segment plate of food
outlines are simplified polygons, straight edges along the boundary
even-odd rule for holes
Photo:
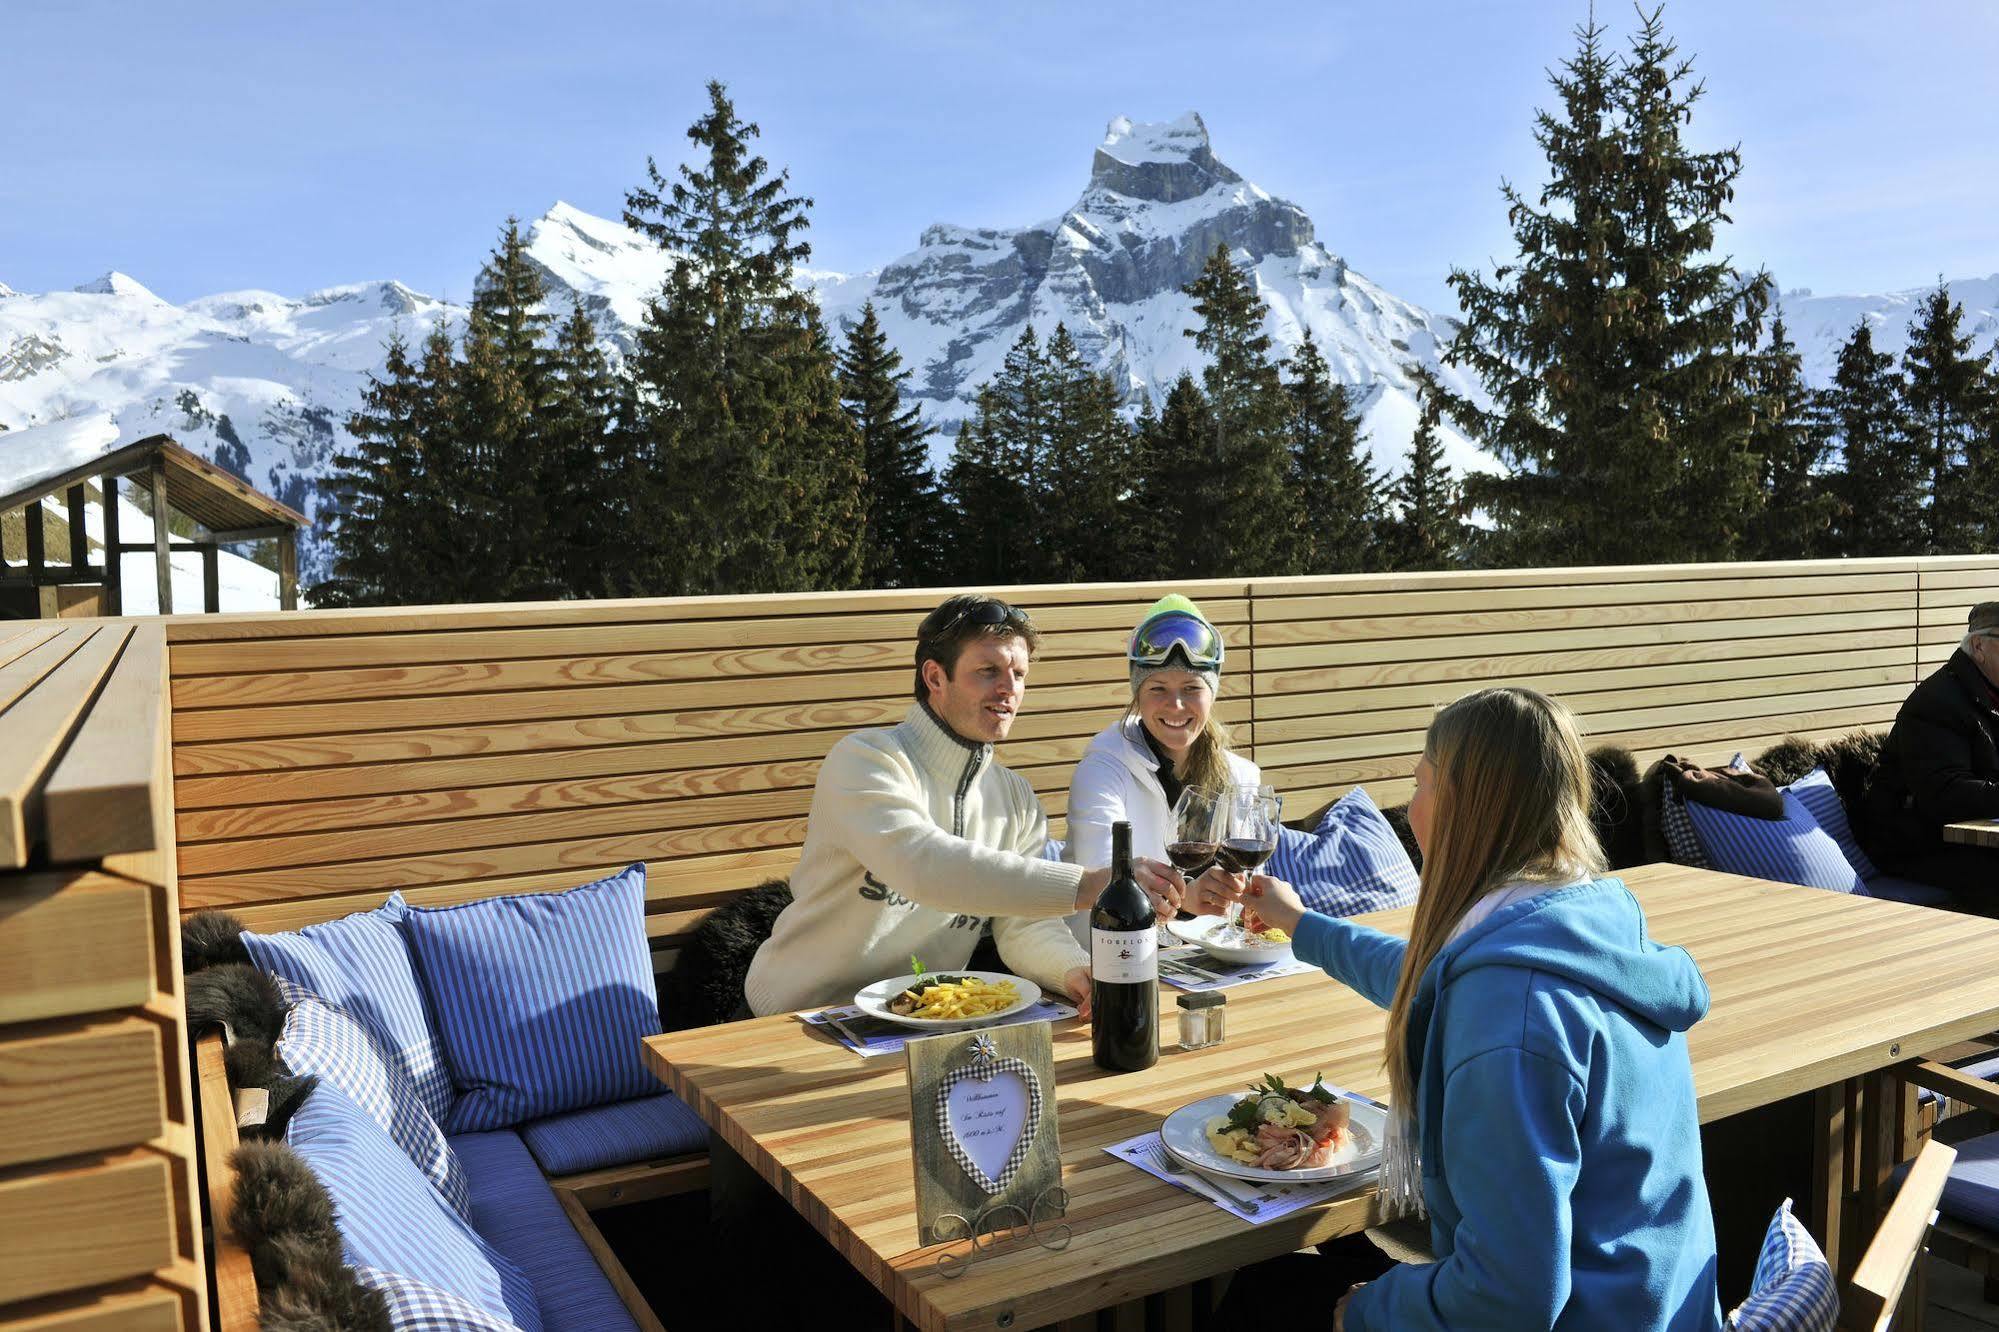
[[[984,1025],[1017,1014],[1039,1002],[1042,992],[1034,982],[1005,973],[961,970],[930,973],[914,957],[912,974],[875,982],[856,993],[854,1003],[869,1014],[916,1029],[947,1031]]]
[[[1246,926],[1231,925],[1222,918],[1213,916],[1197,916],[1189,919],[1170,922],[1167,928],[1177,938],[1197,945],[1216,958],[1230,963],[1274,963],[1290,960],[1292,953],[1290,937],[1284,931],[1272,929],[1259,933],[1250,932]]]
[[[1386,1110],[1373,1101],[1355,1098],[1316,1079],[1308,1088],[1291,1087],[1276,1075],[1268,1075],[1243,1093],[1225,1093],[1198,1100],[1171,1113],[1161,1127],[1164,1149],[1183,1163],[1200,1170],[1260,1182],[1318,1181],[1360,1173],[1377,1167],[1386,1130]]]

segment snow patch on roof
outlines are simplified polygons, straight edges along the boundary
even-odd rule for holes
[[[12,429],[0,435],[0,496],[14,495],[48,479],[80,467],[111,451],[118,442],[120,430],[109,411],[98,411],[27,429]]]

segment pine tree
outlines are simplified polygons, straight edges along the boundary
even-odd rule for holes
[[[1183,372],[1170,388],[1156,417],[1141,417],[1136,452],[1135,481],[1129,493],[1127,526],[1132,534],[1127,555],[1132,579],[1198,578],[1226,575],[1219,553],[1219,531],[1228,521],[1220,472],[1209,456],[1215,436],[1208,402],[1190,372]]]
[[[1890,556],[1917,554],[1924,542],[1924,496],[1919,457],[1910,446],[1902,406],[1901,380],[1890,354],[1874,350],[1870,326],[1862,319],[1841,346],[1831,386],[1815,394],[1818,411],[1840,451],[1842,465],[1829,479],[1838,502],[1833,539],[1836,554],[1851,557]]]
[[[1236,268],[1225,244],[1218,244],[1198,278],[1186,287],[1202,326],[1185,332],[1209,359],[1202,376],[1211,434],[1203,461],[1214,471],[1201,496],[1218,489],[1220,504],[1208,513],[1209,539],[1219,571],[1231,577],[1281,574],[1297,568],[1295,504],[1286,484],[1289,459],[1286,435],[1290,406],[1263,327],[1268,311],[1248,276]]]
[[[1001,583],[1041,581],[1046,575],[1046,560],[1038,539],[1038,506],[1044,482],[1041,473],[1048,446],[1047,366],[1031,324],[1010,348],[998,374],[980,390],[974,418],[961,429],[946,477],[954,511],[953,561],[957,581]]]
[[[551,386],[539,434],[549,529],[559,535],[553,570],[565,595],[580,597],[614,595],[619,588],[614,570],[630,555],[629,534],[620,526],[621,488],[629,468],[630,422],[621,418],[621,387],[598,340],[596,328],[578,301],[557,333],[549,359]]]
[[[1042,473],[1039,532],[1046,578],[1064,582],[1116,580],[1128,566],[1132,534],[1124,520],[1132,431],[1121,415],[1121,395],[1113,379],[1088,367],[1065,325],[1058,324],[1047,345],[1045,391],[1049,418],[1048,451]]]
[[[1448,278],[1468,316],[1445,356],[1477,374],[1493,401],[1489,409],[1448,394],[1445,410],[1477,441],[1515,469],[1511,476],[1467,478],[1468,497],[1495,520],[1500,556],[1518,564],[1672,561],[1726,557],[1738,548],[1757,509],[1756,460],[1747,447],[1753,404],[1752,354],[1770,292],[1767,274],[1743,279],[1726,261],[1708,258],[1742,166],[1738,150],[1694,153],[1681,136],[1701,91],[1652,12],[1621,63],[1612,63],[1594,23],[1579,30],[1577,52],[1552,79],[1563,114],[1538,113],[1534,137],[1548,159],[1549,179],[1535,200],[1503,187],[1520,258],[1486,277],[1456,269]]]
[[[748,150],[759,129],[739,119],[721,83],[709,84],[710,109],[687,133],[706,160],[669,181],[648,158],[649,184],[627,194],[625,222],[681,255],[660,294],[649,305],[630,365],[650,450],[671,501],[652,506],[666,524],[660,549],[671,554],[671,585],[654,590],[695,594],[847,587],[859,578],[865,547],[864,463],[858,433],[840,405],[833,353],[813,302],[794,285],[794,268],[811,254],[803,236],[811,200],[788,194],[788,176]]]
[[[922,421],[919,407],[903,405],[903,385],[912,377],[882,331],[872,302],[866,303],[860,321],[850,329],[839,363],[841,399],[860,437],[867,475],[867,548],[863,584],[872,587],[909,587],[933,584],[939,576],[948,515],[928,458],[929,429]]]
[[[1913,451],[1920,462],[1929,501],[1925,517],[1922,554],[1953,554],[1979,552],[1988,520],[1977,503],[1986,478],[1972,476],[1969,463],[1980,447],[1989,414],[1994,410],[1995,391],[1989,357],[1969,355],[1971,339],[1960,332],[1964,307],[1952,301],[1947,285],[1940,283],[1921,303],[1909,328],[1910,342],[1901,359],[1904,373],[1903,406]]]
[[[1285,364],[1291,376],[1284,386],[1290,401],[1288,489],[1294,500],[1298,529],[1293,539],[1298,571],[1311,574],[1354,572],[1378,566],[1380,554],[1375,548],[1382,518],[1382,481],[1364,450],[1358,413],[1345,385],[1332,379],[1328,365],[1308,326],[1297,353]]]
[[[448,330],[440,323],[425,340],[422,359],[416,376],[411,429],[421,451],[422,462],[408,500],[418,520],[417,533],[403,559],[410,604],[446,604],[490,599],[490,570],[479,563],[487,518],[485,507],[474,498],[484,489],[468,437],[463,368]]]
[[[346,427],[356,442],[352,452],[336,452],[330,486],[339,503],[331,535],[333,562],[331,576],[310,589],[310,599],[317,606],[340,607],[396,605],[409,590],[399,573],[418,542],[417,515],[408,510],[423,457],[414,430],[418,371],[409,359],[407,343],[398,330],[389,341],[381,374],[371,374],[359,410],[349,417]]]
[[[1841,503],[1821,468],[1831,444],[1829,425],[1803,380],[1801,358],[1780,313],[1773,319],[1770,342],[1757,357],[1757,418],[1750,434],[1750,449],[1757,458],[1765,505],[1749,550],[1759,559],[1817,559],[1834,553],[1833,525]]]
[[[1419,417],[1411,444],[1408,467],[1388,491],[1394,514],[1387,522],[1384,542],[1387,567],[1405,570],[1435,570],[1455,567],[1461,563],[1470,536],[1464,521],[1461,491],[1445,462],[1442,444],[1437,434],[1443,411],[1434,378],[1420,368],[1413,371],[1419,388]]]

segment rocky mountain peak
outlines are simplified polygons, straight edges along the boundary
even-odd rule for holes
[[[1169,122],[1136,122],[1122,115],[1112,119],[1092,161],[1091,186],[1137,202],[1173,203],[1200,196],[1220,184],[1235,184],[1243,179],[1213,155],[1206,126],[1198,114],[1191,111]]]
[[[142,284],[122,272],[111,270],[92,281],[76,286],[73,290],[79,294],[109,295],[132,297],[157,301],[158,297]]]

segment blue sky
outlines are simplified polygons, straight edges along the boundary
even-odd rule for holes
[[[865,270],[907,251],[930,221],[1010,226],[1054,216],[1076,198],[1107,119],[1202,112],[1222,160],[1313,215],[1323,241],[1398,295],[1437,305],[1451,263],[1482,267],[1509,252],[1498,182],[1538,183],[1544,173],[1528,134],[1534,108],[1552,103],[1544,71],[1569,53],[1585,4],[1499,3],[1207,5],[717,0],[708,4],[302,3],[172,0],[0,0],[0,282],[28,291],[67,288],[115,266],[172,300],[252,285],[295,295],[331,283],[386,277],[459,299],[504,217],[533,218],[557,198],[614,217],[649,153],[678,162],[709,77],[726,80],[742,114],[763,126],[762,150],[813,198],[814,267]],[[1872,292],[1999,271],[1999,5],[1841,0],[1672,0],[1665,22],[1710,88],[1690,132],[1701,147],[1740,142],[1748,159],[1726,248],[1746,265],[1767,264],[1783,287]],[[1633,11],[1612,1],[1598,8],[1619,38],[1634,25]]]

